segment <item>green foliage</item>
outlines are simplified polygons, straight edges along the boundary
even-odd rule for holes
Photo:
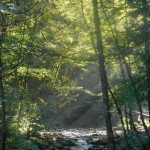
[[[32,105],[32,109],[31,107],[30,109],[31,105],[29,104],[26,105],[28,106],[26,109],[25,105],[21,108],[25,109],[20,111],[22,112],[16,112],[15,114],[11,114],[9,119],[8,117],[7,120],[7,131],[8,129],[7,148],[9,150],[14,149],[27,150],[25,149],[32,150],[39,150],[38,143],[37,138],[36,140],[37,132],[43,130],[44,127],[38,123],[36,123],[39,118],[39,116],[36,110],[35,111],[35,106]]]
[[[18,0],[11,1],[3,0],[0,5],[0,53],[3,66],[2,79],[4,84],[4,88],[6,107],[6,119],[10,137],[8,137],[9,148],[32,149],[39,149],[31,139],[26,140],[25,135],[43,129],[42,125],[38,122],[41,117],[45,116],[45,108],[49,112],[64,106],[77,97],[76,91],[82,91],[94,96],[94,94],[88,90],[85,90],[81,87],[77,87],[76,76],[74,72],[80,69],[84,71],[87,63],[96,63],[97,59],[97,53],[95,53],[95,38],[92,9],[92,3],[88,0],[84,0],[81,7],[81,0],[58,0],[48,1],[42,0],[38,1],[34,0],[28,0],[24,1]],[[145,60],[149,58],[145,51],[145,42],[149,40],[145,35],[145,25],[143,19],[142,1],[138,0],[131,0],[123,1],[115,0],[109,2],[105,1],[99,3],[99,16],[101,19],[101,25],[104,48],[105,64],[107,69],[109,82],[118,104],[120,108],[125,105],[132,110],[136,100],[135,95],[137,92],[140,102],[147,101],[147,76]],[[129,141],[132,148],[132,145],[138,146],[139,142],[137,135],[133,135],[133,140],[129,134]],[[126,61],[137,91],[133,87],[128,75],[126,66],[124,60]],[[16,133],[14,137],[10,133]],[[145,137],[141,137],[144,143]],[[148,22],[149,25],[149,17]]]
[[[65,105],[77,96],[74,91],[79,90],[76,86],[76,81],[72,79],[74,69],[83,68],[86,63],[82,60],[82,56],[79,52],[81,46],[82,42],[78,45],[79,30],[80,24],[78,21],[74,22],[64,10],[67,5],[63,3],[63,7],[59,7],[57,0],[52,2],[43,0],[37,1],[2,1],[2,7],[0,19],[1,22],[0,27],[0,35],[2,35],[0,41],[0,52],[4,70],[2,76],[3,78],[5,98],[7,115],[6,113],[6,119],[8,131],[8,139],[7,137],[8,148],[17,149],[38,149],[35,143],[31,139],[27,139],[27,136],[33,136],[38,131],[42,130],[45,127],[39,123],[39,119],[44,115],[42,111],[48,104],[48,109],[52,111],[53,108],[57,109]],[[13,5],[14,10],[8,9]],[[90,58],[87,54],[85,58]],[[47,97],[42,93],[46,93]],[[85,33],[84,37],[87,37]]]
[[[7,141],[7,149],[9,150],[13,150],[11,149],[15,150],[19,150],[17,149],[22,150],[40,150],[40,148],[38,146],[37,141],[31,138],[29,140],[26,136],[26,135],[19,133],[15,133],[17,132],[13,133],[13,135],[9,136],[9,137]]]
[[[148,137],[144,134],[129,133],[127,138],[128,142],[128,146],[125,144],[127,144],[125,140],[123,141],[118,145],[117,146],[117,150],[125,150],[129,148],[129,149],[134,150],[144,150],[148,142]]]

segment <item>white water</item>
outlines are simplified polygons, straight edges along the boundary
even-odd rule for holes
[[[77,139],[76,143],[75,141],[76,145],[76,146],[71,147],[71,150],[88,150],[88,148],[89,148],[93,145],[89,145],[83,137],[86,137],[92,135],[92,131],[91,133],[87,132],[84,131],[86,130],[69,129],[71,130],[62,130],[61,133],[63,135],[66,137],[72,138],[73,139]]]
[[[76,143],[78,145],[73,147],[72,146],[71,150],[88,150],[92,145],[87,144],[86,140],[78,139]]]
[[[94,134],[99,134],[106,135],[106,131],[99,129],[68,129],[70,130],[65,130],[59,131],[61,134],[67,137],[72,138],[76,138],[81,137],[79,138],[84,137],[89,137]]]
[[[72,139],[76,139],[76,146],[71,147],[71,150],[87,150],[91,147],[93,146],[89,144],[88,144],[86,140],[87,137],[89,137],[94,134],[99,134],[101,132],[102,134],[102,131],[104,135],[105,133],[105,131],[92,129],[71,129],[67,130],[63,130],[59,132],[64,136]]]
[[[70,150],[87,150],[93,146],[89,144],[88,144],[86,140],[86,138],[87,140],[89,136],[90,137],[95,134],[100,136],[101,134],[103,137],[106,136],[106,130],[102,129],[95,129],[89,128],[91,129],[70,129],[64,130],[66,129],[58,131],[60,133],[65,137],[67,137],[74,140],[76,145],[76,146],[69,147],[72,149]],[[97,137],[93,137],[93,141],[97,141],[98,139]],[[122,131],[118,131],[115,133],[119,134],[122,134]]]

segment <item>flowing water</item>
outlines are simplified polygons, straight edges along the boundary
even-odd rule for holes
[[[108,143],[106,134],[106,130],[104,129],[96,129],[91,128],[87,129],[61,129],[51,130],[50,132],[44,133],[41,132],[41,135],[45,135],[44,140],[45,141],[50,142],[49,144],[48,142],[49,149],[55,149],[60,150],[58,149],[73,150],[98,150],[96,149],[103,150],[107,150],[108,148]],[[122,131],[117,131],[117,134],[120,135],[122,134]],[[49,133],[55,133],[53,134],[48,134]]]
[[[68,130],[62,130],[60,133],[66,137],[73,139],[73,140],[76,139],[75,142],[76,146],[73,146],[69,149],[74,150],[88,150],[91,146],[92,148],[92,145],[87,143],[87,137],[91,136],[93,133],[93,131],[91,130],[85,130],[81,129],[83,130],[79,129],[78,130],[76,129],[72,129]]]
[[[65,137],[72,139],[74,141],[75,141],[76,146],[71,146],[70,149],[73,150],[89,150],[87,149],[92,148],[92,145],[87,142],[89,139],[89,138],[93,137],[93,141],[94,139],[95,141],[99,139],[98,138],[100,134],[106,137],[106,133],[105,130],[99,129],[95,129],[89,128],[91,129],[75,129],[61,130],[57,132],[61,134]],[[97,135],[98,136],[96,137],[93,135]]]
[[[75,146],[71,147],[71,150],[87,150],[93,146],[89,144],[85,141],[87,140],[78,139],[76,143],[77,146]]]

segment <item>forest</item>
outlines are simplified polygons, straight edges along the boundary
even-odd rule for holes
[[[150,16],[150,0],[0,0],[0,150],[107,150],[150,150]],[[105,131],[105,135],[100,134]]]

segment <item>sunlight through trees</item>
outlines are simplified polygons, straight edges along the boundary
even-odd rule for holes
[[[112,111],[116,111],[124,134],[125,144],[126,149],[130,149],[139,148],[135,143],[134,147],[131,143],[130,133],[134,133],[139,142],[139,147],[146,148],[150,142],[149,132],[150,112],[150,28],[150,20],[149,16],[150,10],[150,4],[149,0],[90,0],[1,0],[0,3],[0,103],[0,129],[1,150],[10,149],[32,149],[33,146],[36,150],[40,149],[37,144],[39,139],[36,138],[36,133],[46,129],[53,124],[53,120],[52,115],[61,110],[63,115],[63,108],[71,103],[79,97],[80,91],[92,96],[97,96],[99,100],[103,99],[104,109],[103,109],[110,150],[113,150],[118,148],[114,140],[114,134],[112,124]],[[101,82],[99,93],[95,93],[89,88],[87,89],[79,83],[84,79],[84,75],[90,72],[88,65],[99,65],[98,76]],[[136,126],[142,126],[146,134],[146,138],[142,138]],[[135,122],[134,117],[135,112],[137,112],[139,121]],[[50,122],[45,122],[49,114]]]

